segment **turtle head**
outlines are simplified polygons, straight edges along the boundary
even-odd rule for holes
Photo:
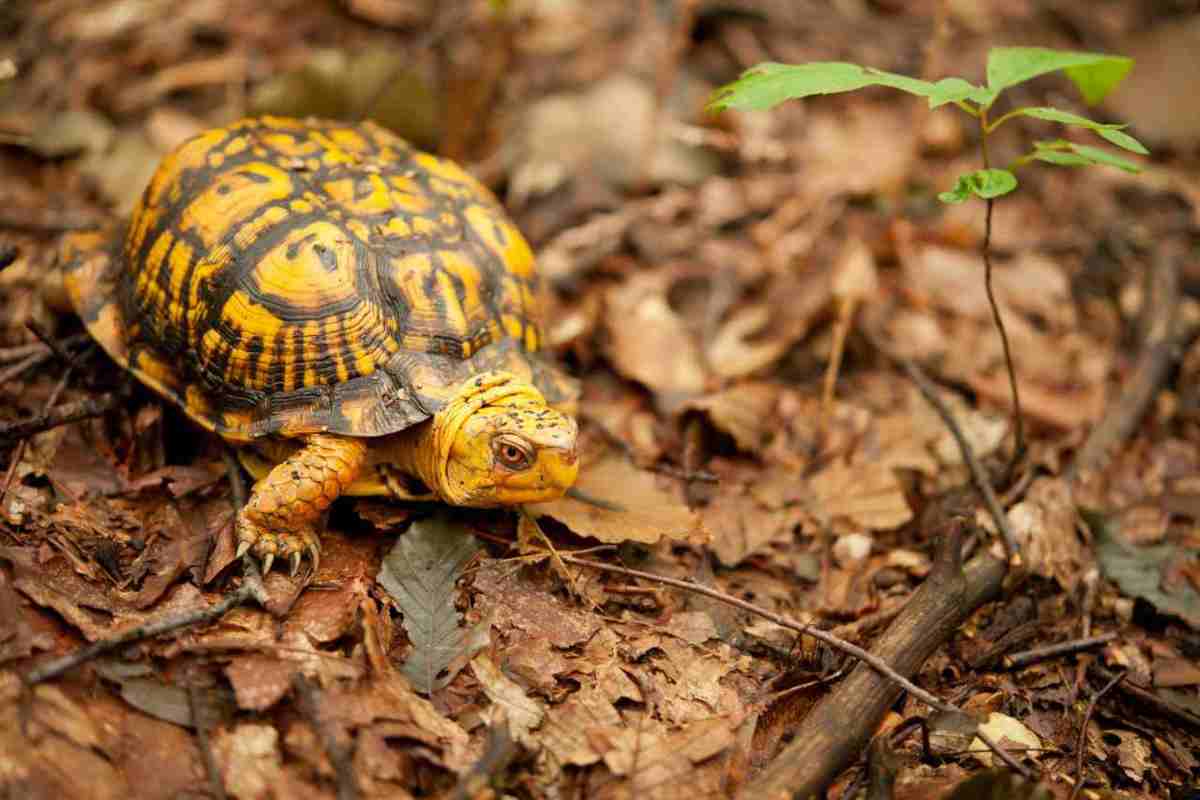
[[[456,505],[484,507],[546,502],[562,496],[573,484],[579,470],[576,446],[577,424],[572,418],[548,406],[542,394],[532,385],[508,373],[494,372],[478,375],[465,382],[458,395],[433,418],[433,489],[446,501]]]

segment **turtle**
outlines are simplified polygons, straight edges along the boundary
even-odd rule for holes
[[[206,429],[233,444],[255,483],[235,522],[238,554],[259,558],[264,573],[286,560],[295,574],[307,555],[315,572],[320,556],[319,530],[329,505],[340,495],[376,495],[473,507],[514,506],[557,499],[572,486],[578,473],[576,407],[580,384],[543,355],[538,276],[531,248],[490,191],[454,162],[422,152],[378,124],[260,116],[207,130],[184,142],[162,160],[126,224],[68,234],[58,248],[62,296],[110,358]]]

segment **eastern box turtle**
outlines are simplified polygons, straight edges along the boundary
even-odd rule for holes
[[[250,552],[268,569],[278,556],[297,570],[304,554],[319,559],[318,525],[331,502],[342,494],[440,499],[453,505],[486,507],[541,502],[562,496],[577,476],[575,382],[539,357],[537,278],[531,249],[488,190],[452,162],[422,153],[377,125],[262,117],[201,133],[166,157],[146,189],[123,236],[85,231],[65,238],[60,255],[65,295],[90,332],[110,356],[204,427],[235,443],[256,483],[236,522],[239,554]]]

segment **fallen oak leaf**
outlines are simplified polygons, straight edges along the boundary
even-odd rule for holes
[[[638,469],[624,456],[610,449],[593,462],[583,465],[577,485],[580,495],[601,500],[605,505],[583,501],[570,497],[526,507],[536,517],[550,517],[564,524],[577,535],[592,537],[609,544],[630,541],[652,544],[664,538],[702,543],[708,540],[701,518],[678,499],[675,492],[660,488],[659,481],[664,479],[654,473]]]

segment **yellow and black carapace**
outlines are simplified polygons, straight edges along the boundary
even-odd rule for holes
[[[574,382],[542,358],[534,257],[527,243],[487,189],[452,162],[418,151],[377,125],[260,117],[201,133],[164,158],[127,226],[118,231],[80,232],[65,238],[60,254],[65,293],[90,332],[111,357],[206,428],[237,444],[256,485],[236,524],[240,550],[261,558],[268,569],[278,556],[297,570],[304,555],[319,558],[318,526],[328,505],[342,493],[431,498],[466,507],[511,505],[552,500],[571,487],[577,472]]]

